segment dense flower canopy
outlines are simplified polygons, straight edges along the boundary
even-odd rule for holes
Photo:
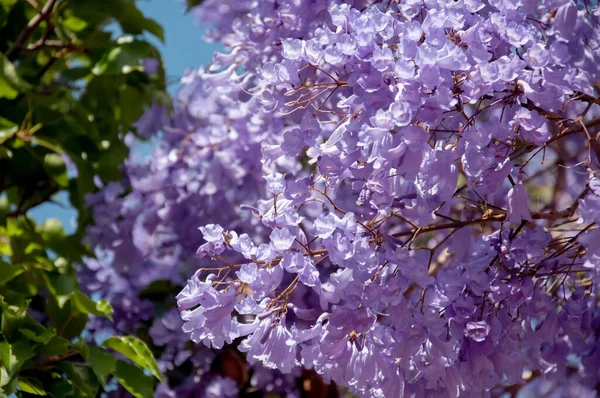
[[[152,322],[149,334],[155,345],[164,347],[160,365],[165,373],[190,360],[195,370],[188,380],[158,387],[157,396],[234,396],[246,385],[287,396],[300,396],[296,380],[306,368],[358,395],[378,397],[478,396],[525,390],[534,395],[593,397],[600,382],[600,245],[600,182],[598,178],[600,115],[600,12],[597,3],[556,0],[453,1],[207,0],[192,10],[208,28],[207,37],[224,45],[225,53],[215,53],[212,64],[184,76],[172,110],[156,105],[136,124],[138,132],[149,137],[161,130],[159,146],[146,162],[131,160],[125,167],[126,180],[107,186],[90,200],[98,226],[88,230],[89,241],[97,246],[101,260],[89,263],[83,280],[88,289],[110,298],[116,310],[114,328],[130,331]],[[215,375],[211,360],[235,347],[253,368],[250,380]],[[164,279],[182,288],[175,309],[166,304],[158,310],[144,291]]]

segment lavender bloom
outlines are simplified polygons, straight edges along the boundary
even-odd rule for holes
[[[470,338],[477,342],[480,342],[484,341],[490,332],[490,326],[484,321],[480,321],[476,322],[470,322],[466,324],[465,331],[465,335]]]
[[[197,277],[193,277],[188,283],[186,287],[177,297],[177,304],[180,311],[182,311],[182,318],[185,322],[182,328],[183,332],[190,333],[190,338],[197,343],[202,342],[208,346],[212,346],[216,348],[221,348],[225,342],[230,343],[235,336],[231,329],[231,313],[234,307],[235,301],[235,294],[233,290],[224,293],[216,291],[212,286],[212,278],[202,283]]]
[[[597,179],[584,171],[594,166],[599,109],[593,87],[599,79],[600,11],[568,1],[418,1],[324,0],[304,1],[206,0],[192,10],[207,28],[207,36],[226,48],[205,67],[186,73],[168,117],[154,107],[136,125],[139,134],[150,136],[162,130],[159,146],[145,164],[131,159],[123,167],[125,180],[107,185],[89,201],[98,224],[87,232],[89,243],[106,255],[101,264],[90,262],[81,277],[82,286],[110,299],[115,309],[115,326],[94,322],[93,332],[148,328],[164,372],[185,373],[178,383],[156,391],[167,396],[206,396],[209,384],[216,395],[246,394],[251,384],[266,394],[318,394],[318,383],[306,383],[309,369],[361,396],[486,396],[515,385],[538,385],[523,373],[540,374],[542,393],[592,392],[598,382],[599,268]],[[180,324],[172,320],[174,308],[148,299],[165,281],[183,291],[177,296]],[[223,380],[216,357],[224,349],[247,353],[236,374]],[[508,188],[509,175],[528,175],[527,188],[536,193],[535,216],[522,181]],[[514,235],[516,224],[529,222]]]
[[[522,183],[517,183],[509,192],[507,202],[508,203],[507,210],[507,221],[513,223],[518,223],[523,220],[532,221],[531,215],[529,209],[529,205],[526,191]]]

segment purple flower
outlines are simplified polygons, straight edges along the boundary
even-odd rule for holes
[[[144,69],[144,72],[150,76],[155,75],[158,73],[158,69],[160,65],[160,61],[158,59],[154,58],[144,58],[140,60],[140,63]]]
[[[575,25],[577,17],[577,6],[570,1],[568,1],[558,8],[554,20],[554,24],[553,26],[555,33],[559,38],[568,42],[572,39],[573,35],[573,28]]]
[[[581,172],[582,166],[595,167],[593,141],[598,132],[594,85],[599,79],[600,11],[568,0],[454,1],[289,0],[267,1],[206,0],[192,10],[207,28],[206,36],[223,47],[207,66],[186,73],[168,114],[155,104],[135,125],[138,135],[151,136],[160,131],[154,152],[142,163],[132,155],[122,167],[124,180],[105,185],[95,177],[100,192],[88,197],[96,224],[87,230],[87,239],[100,258],[81,268],[81,286],[96,296],[109,298],[115,310],[114,326],[95,318],[89,325],[90,335],[132,333],[151,323],[149,344],[160,347],[160,369],[177,376],[177,383],[156,390],[157,396],[243,396],[255,388],[258,395],[301,396],[308,368],[359,396],[488,396],[501,386],[536,383],[522,378],[525,367],[559,383],[556,395],[593,391],[600,377],[594,331],[600,326],[598,252],[599,203],[595,177]],[[235,349],[246,353],[238,384],[214,374],[223,367],[220,358]],[[176,299],[181,315],[154,302],[170,301],[158,292],[166,281],[185,286]],[[556,193],[536,196],[536,218],[532,216],[523,182],[506,188],[508,175],[528,174],[527,190]],[[576,213],[550,212],[571,206],[578,199]],[[525,219],[529,225],[514,237],[514,228]]]
[[[283,251],[289,249],[295,241],[296,237],[292,234],[288,228],[277,228],[272,231],[270,236],[271,244],[274,250],[279,251]]]
[[[490,328],[489,324],[485,321],[478,321],[476,322],[468,322],[465,327],[464,332],[466,336],[477,342],[483,342],[490,333]]]
[[[267,188],[269,192],[276,195],[283,192],[285,187],[285,179],[283,174],[278,173],[274,173],[269,175],[264,176],[264,178],[267,182]]]
[[[133,124],[139,134],[145,138],[150,138],[156,134],[164,128],[169,126],[169,122],[166,108],[154,102],[151,107],[146,111],[138,121]]]
[[[205,391],[205,397],[210,398],[229,398],[238,397],[239,389],[236,382],[230,378],[226,377],[217,376],[212,380],[210,380],[207,384]]]
[[[402,101],[398,102],[394,102],[390,107],[389,111],[393,120],[397,126],[407,126],[411,121],[413,117],[413,112],[410,106],[407,102]]]
[[[319,282],[319,273],[312,259],[306,257],[299,253],[292,254],[286,254],[282,261],[282,265],[285,270],[290,273],[294,273],[298,274],[301,282],[308,287],[315,287]]]
[[[240,350],[247,353],[249,362],[253,363],[260,360],[266,368],[277,369],[283,373],[290,373],[299,363],[296,357],[297,342],[293,338],[292,334],[280,323],[273,325],[269,319],[265,319],[260,324],[254,333],[240,344]]]
[[[257,248],[252,240],[249,235],[244,233],[239,236],[234,231],[230,232],[231,238],[229,241],[229,244],[233,250],[235,250],[242,254],[246,258],[248,259],[257,254]]]
[[[177,302],[184,323],[182,330],[190,335],[191,339],[197,343],[201,342],[210,347],[220,348],[226,343],[231,343],[235,335],[231,331],[231,316],[235,303],[235,293],[232,288],[224,292],[219,292],[212,287],[213,278],[208,278],[206,282],[201,282],[196,276],[189,280],[183,291],[177,295]]]
[[[311,197],[311,193],[309,189],[309,186],[312,182],[310,178],[303,178],[305,179],[291,180],[286,180],[286,188],[284,192],[285,197],[290,200],[293,200],[295,204],[303,203],[305,201],[310,197]]]
[[[532,221],[531,215],[529,211],[529,207],[527,195],[525,188],[522,183],[519,182],[509,190],[507,202],[507,221],[513,223],[519,223],[523,220]]]
[[[213,255],[222,253],[225,248],[224,245],[224,238],[223,236],[224,230],[220,225],[210,224],[203,227],[198,227],[202,233],[204,238],[207,242],[198,248],[197,252],[197,256],[202,257],[206,254]]]
[[[303,57],[303,52],[304,42],[297,39],[288,38],[282,41],[282,46],[283,50],[282,51],[283,56],[288,59],[294,61],[298,61]]]

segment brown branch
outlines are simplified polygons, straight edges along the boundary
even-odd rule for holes
[[[431,225],[426,227],[416,228],[409,231],[404,231],[392,234],[393,237],[413,236],[414,237],[421,234],[441,230],[453,228],[459,228],[470,225],[487,223],[488,222],[501,222],[506,220],[507,213],[488,216],[483,216],[477,219],[451,222]],[[571,206],[559,212],[551,211],[546,213],[538,212],[530,213],[533,220],[548,220],[552,221],[564,218],[570,218],[577,211],[579,203],[578,201],[584,197],[589,192],[589,187],[586,187],[580,195],[576,199]]]
[[[50,366],[54,363],[59,362],[63,360],[79,354],[79,352],[77,351],[70,351],[63,355],[58,355],[48,356],[42,359],[35,361],[34,364],[35,368],[42,369],[42,370]]]
[[[24,203],[20,203],[18,207],[13,211],[8,213],[5,217],[17,217],[26,214],[30,210],[37,206],[49,201],[51,201],[52,196],[58,192],[60,188],[56,187],[48,192],[49,193],[38,200],[31,203],[27,207],[22,207]]]
[[[432,225],[426,227],[414,229],[410,231],[405,231],[393,234],[394,237],[407,236],[411,236],[411,241],[415,239],[419,234],[447,229],[454,229],[454,231],[441,241],[436,248],[453,234],[456,230],[465,226],[490,222],[502,222],[506,220],[507,213],[488,216],[485,215],[478,219],[452,222]],[[575,200],[572,205],[560,212],[536,213],[531,214],[532,219],[543,219],[552,221],[563,218],[571,218],[578,208],[579,202],[590,190],[587,186]],[[417,283],[411,283],[403,293],[403,297],[408,299],[419,286]],[[510,234],[509,241],[512,241],[527,223],[526,221],[522,221],[519,226]],[[429,265],[429,275],[435,276],[441,267],[439,265],[432,269]],[[570,240],[573,241],[580,235],[595,224],[592,223]],[[497,254],[487,267],[488,269],[500,258]],[[432,259],[430,255],[430,264]]]
[[[600,98],[596,97],[595,97],[581,92],[577,92],[573,95],[572,100],[577,100],[585,102],[592,103],[599,105],[600,105]]]
[[[39,41],[32,43],[27,46],[27,50],[32,51],[36,51],[40,49],[49,47],[56,48],[65,48],[72,49],[77,48],[73,44],[62,42],[64,41],[56,40],[40,39]]]
[[[392,234],[393,237],[399,237],[417,235],[430,232],[447,229],[454,228],[458,228],[470,225],[491,222],[500,222],[506,220],[506,214],[500,214],[498,215],[493,215],[485,218],[481,218],[470,220],[449,222],[447,223],[436,224],[425,227],[415,229],[408,231],[404,231]]]
[[[29,38],[40,24],[40,23],[49,18],[58,0],[48,0],[40,12],[33,17],[19,35],[12,46],[8,49],[5,55],[8,59],[12,61],[17,58],[21,51],[25,48],[25,44]]]
[[[66,328],[73,319],[74,315],[75,314],[71,313],[65,322],[61,327],[57,335],[60,336],[62,336],[66,329]]]
[[[47,71],[54,65],[54,63],[64,56],[71,52],[78,51],[76,50],[81,50],[81,47],[71,45],[67,45],[59,50],[55,55],[53,55],[36,76],[38,80],[42,78]]]
[[[571,120],[572,124],[561,131],[557,134],[552,136],[549,140],[539,147],[532,144],[530,144],[516,151],[510,155],[510,159],[513,160],[520,156],[532,152],[535,148],[539,149],[526,161],[522,164],[520,168],[523,169],[535,156],[549,145],[554,142],[567,136],[588,130],[598,126],[600,126],[600,117],[585,124],[578,122],[580,121]],[[594,141],[590,140],[591,146]],[[600,151],[598,154],[600,158]],[[597,138],[595,141],[597,143]]]

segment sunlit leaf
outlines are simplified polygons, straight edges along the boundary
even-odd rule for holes
[[[115,374],[120,384],[136,398],[149,398],[153,396],[154,390],[152,379],[146,375],[144,373],[141,369],[134,365],[123,361],[117,361]]]
[[[113,336],[106,340],[103,344],[105,346],[115,350],[139,365],[143,368],[148,370],[158,379],[162,382],[163,381],[162,376],[155,359],[152,353],[146,344],[142,341],[134,337],[128,336]]]

